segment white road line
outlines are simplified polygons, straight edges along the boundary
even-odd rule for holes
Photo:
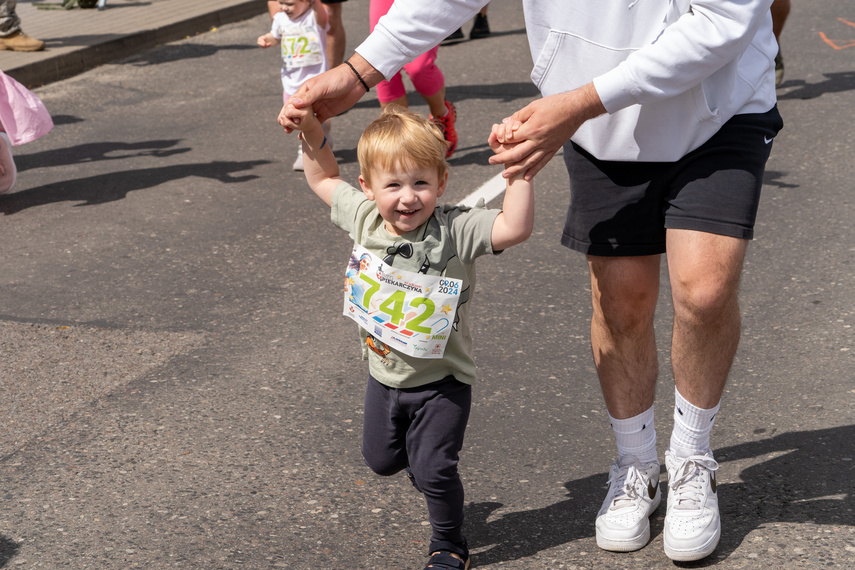
[[[479,188],[462,200],[459,205],[471,207],[475,206],[482,197],[487,204],[504,192],[506,185],[506,181],[502,176],[502,170],[497,175],[490,179]]]

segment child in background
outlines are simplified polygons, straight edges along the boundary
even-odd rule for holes
[[[369,375],[365,398],[362,454],[367,465],[376,473],[387,477],[403,470],[426,499],[432,531],[427,568],[438,570],[465,570],[469,565],[469,550],[462,532],[464,495],[458,471],[458,460],[471,405],[471,389],[476,372],[468,323],[469,307],[475,281],[474,260],[481,255],[494,254],[525,240],[532,234],[534,201],[532,185],[521,178],[508,180],[502,210],[436,205],[448,181],[447,143],[437,125],[428,119],[397,107],[388,107],[364,132],[357,146],[361,191],[342,180],[320,123],[310,110],[297,110],[289,104],[286,115],[299,118],[307,182],[315,193],[331,208],[333,222],[356,241],[345,276],[345,313],[362,325],[363,354],[369,361]],[[430,339],[428,349],[416,348],[412,336]],[[454,300],[447,303],[437,295],[448,292]],[[439,342],[447,343],[440,352]]]
[[[410,78],[416,90],[425,100],[430,110],[430,119],[439,126],[448,145],[446,158],[450,157],[456,149],[458,142],[456,127],[456,110],[454,105],[444,97],[446,92],[444,76],[435,62],[438,54],[438,46],[436,46],[402,67]],[[392,105],[408,108],[408,101],[400,70],[388,81],[383,81],[377,85],[377,96],[382,108]],[[388,13],[393,4],[393,0],[371,0],[369,6],[370,30],[373,31],[380,18]]]
[[[25,144],[33,141],[49,132],[53,127],[53,122],[49,113],[38,97],[14,79],[0,71],[0,195],[11,192],[16,182],[17,168],[11,150],[11,146]]]
[[[280,44],[283,61],[281,77],[283,89],[283,101],[287,102],[290,96],[294,94],[303,82],[328,70],[326,51],[326,33],[328,29],[328,15],[322,4],[313,0],[279,0],[281,11],[275,14],[270,32],[259,37],[256,44],[265,49]],[[302,146],[298,146],[298,155],[293,165],[293,170],[303,171]],[[329,124],[325,123],[324,127],[327,134],[329,133]]]

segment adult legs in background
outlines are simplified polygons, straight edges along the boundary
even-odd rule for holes
[[[0,50],[25,51],[39,51],[45,48],[44,42],[33,38],[22,32],[21,27],[21,21],[19,17],[16,13],[17,0],[0,0]]]
[[[329,16],[329,29],[327,33],[327,57],[330,69],[343,63],[346,46],[346,32],[343,24],[342,7],[343,2],[329,3],[323,2]]]
[[[780,37],[791,8],[790,0],[774,0],[771,7],[771,11],[773,22],[773,32],[778,44],[778,53],[775,58],[776,86],[782,85],[784,74],[784,65],[781,50]]]

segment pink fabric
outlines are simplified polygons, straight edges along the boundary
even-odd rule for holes
[[[438,45],[403,67],[409,76],[417,92],[425,96],[434,95],[440,91],[444,85],[444,77],[441,71],[435,63],[439,47]],[[378,98],[381,103],[392,101],[404,96],[406,92],[400,72],[389,81],[383,81],[377,85],[377,92]],[[371,0],[369,13],[370,21],[370,30],[372,31],[380,18],[388,12],[392,5],[394,0]]]
[[[12,144],[17,146],[33,141],[49,132],[53,127],[53,123],[49,113],[39,98],[11,77],[0,71],[0,127],[5,130]]]

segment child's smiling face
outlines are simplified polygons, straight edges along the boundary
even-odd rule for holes
[[[292,20],[301,16],[312,6],[308,0],[279,0],[280,10],[285,13],[288,18]]]
[[[360,175],[360,183],[366,196],[377,203],[378,210],[385,222],[385,228],[392,235],[403,235],[414,230],[426,222],[433,213],[438,199],[443,193],[447,185],[448,171],[441,175],[435,167],[419,167],[412,164],[400,164],[392,170],[387,170],[377,167],[371,169],[371,183],[370,188]]]

